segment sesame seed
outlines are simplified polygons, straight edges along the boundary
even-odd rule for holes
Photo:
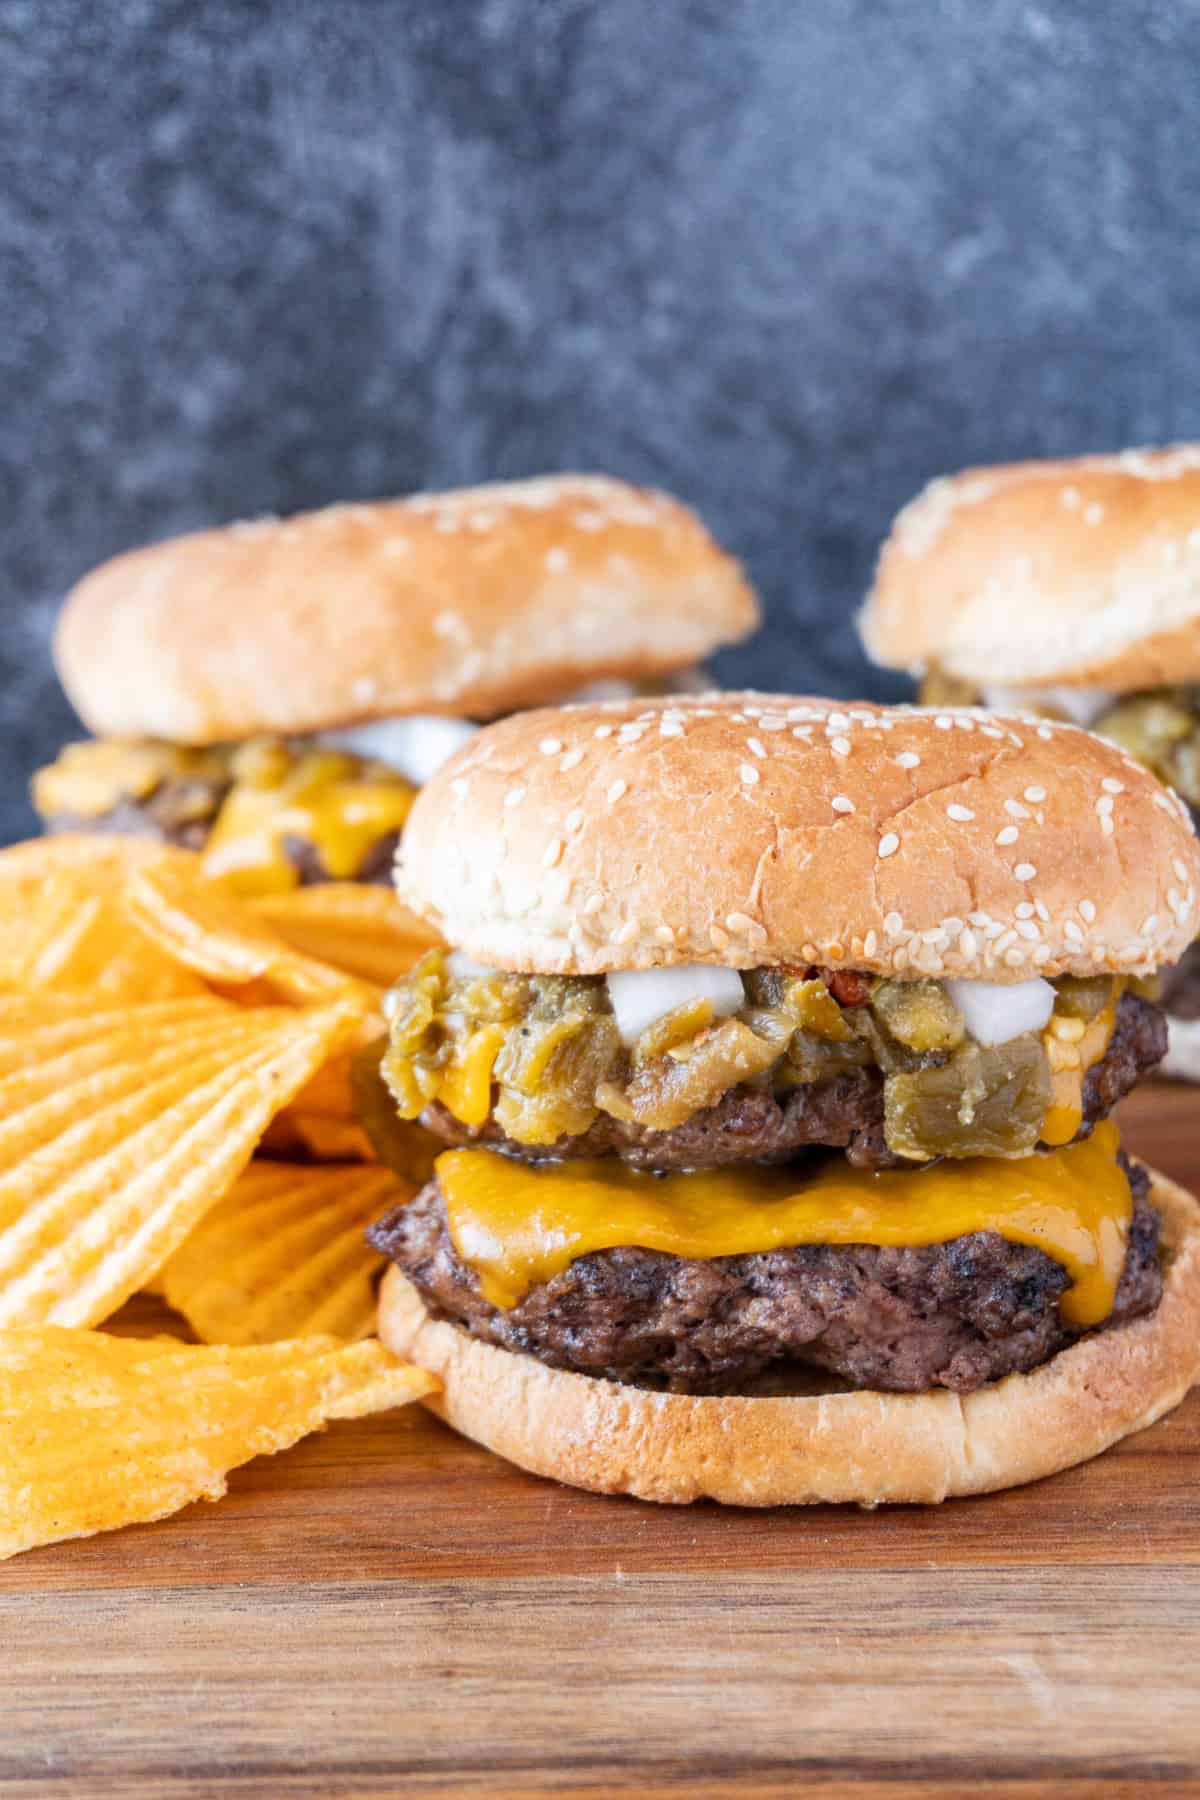
[[[608,724],[601,724],[594,729],[593,736],[599,740],[604,740],[612,736],[614,727]]]
[[[953,728],[953,719],[947,715],[938,715],[934,721],[935,727],[944,730],[949,730]]]
[[[1111,794],[1116,795],[1124,792],[1124,785],[1120,780],[1110,776],[1107,776],[1102,779],[1101,785],[1105,792]]]
[[[561,738],[547,737],[540,741],[539,748],[540,753],[546,756],[557,755],[563,748]]]
[[[563,848],[562,839],[554,838],[548,844],[543,854],[542,861],[543,866],[549,868],[554,866],[560,858]]]
[[[839,793],[831,800],[831,806],[834,811],[841,814],[849,814],[855,811],[854,803],[850,798]]]
[[[545,567],[552,572],[563,572],[569,565],[569,555],[565,549],[556,546],[548,550],[545,557]]]
[[[1016,926],[1017,933],[1024,939],[1032,941],[1040,938],[1040,927],[1033,919],[1021,919]]]
[[[727,933],[717,926],[711,926],[709,934],[713,947],[719,950],[727,949],[730,941]]]
[[[1013,872],[1014,876],[1018,881],[1025,882],[1035,878],[1037,871],[1035,866],[1027,862],[1022,862],[1015,866]]]
[[[755,922],[747,914],[740,912],[733,912],[726,916],[725,925],[731,933],[747,933],[753,929]]]
[[[1037,729],[1037,736],[1044,741],[1052,741],[1053,733],[1049,726],[1042,724]]]
[[[956,822],[968,822],[974,819],[975,815],[973,811],[965,806],[958,803],[951,803],[946,808],[947,817]]]
[[[977,951],[977,941],[973,932],[968,929],[964,929],[958,938],[958,946],[962,955],[967,958],[973,958]]]
[[[1029,786],[1024,791],[1024,799],[1034,804],[1042,803],[1046,798],[1046,790],[1040,786]]]
[[[1099,822],[1102,834],[1106,836],[1111,836],[1114,831],[1113,819],[1108,814],[1101,814],[1099,818]]]
[[[765,747],[757,737],[752,737],[747,739],[747,747],[754,756],[760,759],[765,758],[766,754]]]
[[[739,773],[741,781],[746,785],[755,785],[759,780],[759,772],[752,764],[744,763],[740,765]]]
[[[796,739],[805,742],[811,741],[812,726],[794,726],[792,729],[792,736]]]
[[[1185,863],[1179,858],[1175,858],[1172,865],[1174,873],[1180,881],[1186,881],[1188,872]]]
[[[512,787],[505,795],[503,804],[507,808],[517,807],[525,797],[526,789],[522,786]]]
[[[1003,847],[1017,842],[1019,835],[1018,829],[1014,826],[1006,826],[996,835],[995,843]]]
[[[459,777],[452,780],[450,784],[452,792],[460,797],[465,795],[469,789],[469,783],[465,778]]]
[[[850,742],[845,736],[835,736],[830,741],[830,749],[837,755],[842,757],[849,756],[851,747]]]
[[[1084,934],[1078,925],[1072,920],[1066,920],[1064,924],[1064,931],[1067,938],[1075,943],[1083,943]]]
[[[1030,815],[1028,809],[1015,799],[1009,798],[1004,801],[1004,809],[1012,818],[1028,819]]]
[[[895,759],[898,765],[906,769],[916,768],[920,763],[920,757],[916,752],[906,751],[898,754]]]
[[[624,795],[627,791],[627,783],[622,779],[616,779],[607,790],[607,799],[610,804],[616,804]]]
[[[1021,901],[1015,908],[1015,916],[1019,919],[1025,919],[1032,918],[1035,913],[1035,907],[1033,903],[1028,901]]]
[[[1002,730],[996,727],[986,724],[981,724],[979,729],[982,735],[995,740],[1002,739],[1004,734]]]
[[[660,737],[680,737],[684,735],[684,727],[681,721],[676,718],[664,717],[659,726]]]
[[[1078,910],[1087,923],[1094,923],[1096,916],[1096,906],[1088,899],[1079,901]]]
[[[560,772],[565,773],[569,772],[583,762],[584,754],[583,748],[575,747],[562,756],[559,765]]]
[[[903,918],[897,911],[892,911],[884,917],[883,927],[886,934],[891,937],[899,935],[903,928]]]
[[[578,830],[583,822],[583,811],[579,808],[573,808],[566,816],[564,823],[564,830],[571,835]]]
[[[593,892],[584,903],[581,910],[586,915],[592,915],[601,910],[604,904],[603,894],[599,892]]]
[[[1105,508],[1098,502],[1092,502],[1084,510],[1083,516],[1086,523],[1093,526],[1102,522],[1105,516]]]
[[[628,920],[613,935],[613,943],[623,946],[631,942],[638,934],[638,923],[634,920]]]
[[[873,957],[876,953],[878,942],[877,933],[873,929],[868,931],[867,935],[863,942],[863,954],[867,957]]]
[[[1111,795],[1105,794],[1100,797],[1096,802],[1095,811],[1102,816],[1113,813],[1114,801]]]
[[[1157,914],[1151,913],[1143,922],[1140,928],[1141,934],[1145,936],[1151,936],[1156,930],[1159,923],[1159,918]]]
[[[891,856],[899,847],[899,837],[893,832],[888,832],[880,839],[877,849],[878,857],[882,859]]]
[[[674,941],[674,934],[672,928],[664,924],[660,924],[655,930],[654,935],[657,942],[664,945],[672,945]]]
[[[1032,959],[1035,965],[1041,965],[1047,962],[1052,954],[1050,946],[1044,943],[1039,943],[1032,952]]]

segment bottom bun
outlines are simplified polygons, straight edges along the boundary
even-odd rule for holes
[[[1158,1072],[1179,1081],[1200,1082],[1200,1019],[1190,1020],[1168,1015],[1169,1038],[1167,1054]]]
[[[527,1470],[582,1488],[674,1504],[707,1498],[744,1507],[843,1501],[870,1507],[884,1503],[931,1503],[1031,1482],[1093,1457],[1129,1433],[1148,1426],[1177,1404],[1200,1374],[1200,1205],[1185,1191],[1151,1170],[1151,1199],[1164,1219],[1163,1241],[1170,1255],[1160,1307],[1150,1317],[1081,1339],[1039,1368],[963,1395],[941,1389],[918,1394],[846,1390],[733,1396],[694,1396],[649,1391],[556,1369],[473,1338],[454,1324],[431,1318],[416,1290],[394,1266],[381,1287],[379,1331],[385,1345],[440,1377],[445,1391],[425,1402],[456,1429]]]

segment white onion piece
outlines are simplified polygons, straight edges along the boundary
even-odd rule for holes
[[[404,718],[379,720],[354,727],[321,734],[320,741],[333,748],[345,750],[364,758],[380,762],[396,770],[417,786],[424,786],[451,755],[475,735],[479,727],[461,719],[426,715],[416,715]]]
[[[979,1045],[990,1046],[1005,1043],[1024,1033],[1041,1030],[1050,1018],[1056,1000],[1052,985],[1040,977],[1013,984],[1006,984],[964,979],[948,979],[946,986],[972,1037]]]
[[[1000,711],[1025,712],[1039,708],[1048,708],[1064,715],[1086,729],[1111,702],[1111,696],[1106,690],[1095,688],[1074,688],[1063,686],[1031,687],[1010,687],[989,686],[982,688],[982,697],[985,705]]]
[[[457,979],[487,977],[494,972],[492,968],[476,961],[465,952],[460,950],[455,950],[448,953],[444,958],[446,969]]]
[[[623,1044],[631,1047],[644,1030],[671,1011],[698,1000],[709,999],[716,1015],[727,1016],[739,1010],[746,1001],[741,979],[736,970],[710,965],[680,965],[640,971],[618,971],[607,975],[608,993]]]

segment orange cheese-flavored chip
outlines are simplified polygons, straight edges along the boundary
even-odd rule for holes
[[[323,883],[253,900],[250,905],[253,912],[296,950],[385,988],[407,971],[427,949],[441,942],[436,934],[387,887],[352,883]]]
[[[238,1007],[215,996],[102,1011],[68,996],[20,995],[0,999],[0,1328],[35,1324],[92,1325],[104,1319],[157,1270],[242,1171],[271,1121],[359,1025],[355,1007],[339,1003],[315,1010]]]
[[[379,1166],[299,1166],[262,1160],[252,1163],[221,1202],[204,1219],[162,1270],[157,1289],[203,1342],[218,1344],[262,1343],[324,1331],[352,1341],[371,1333],[376,1322],[375,1279],[385,1259],[367,1245],[363,1232],[372,1221],[413,1196],[413,1188]]]
[[[216,1348],[50,1327],[0,1332],[0,1559],[35,1546],[163,1517],[198,1499],[220,1499],[229,1471],[255,1457],[285,1449],[329,1420],[356,1417],[407,1403],[437,1389],[437,1379],[394,1358],[374,1340],[347,1345],[325,1336],[263,1346]]]
[[[275,998],[301,1005],[319,1004],[332,999],[355,998],[363,1015],[378,1009],[379,994],[371,987],[291,948],[248,909],[192,869],[178,864],[148,864],[128,877],[124,899],[133,922],[173,958],[214,984],[235,991],[252,987],[256,998]]]

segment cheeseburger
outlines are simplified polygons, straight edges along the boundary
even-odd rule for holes
[[[875,584],[860,620],[867,651],[880,663],[910,670],[922,680],[921,700],[933,705],[981,703],[1080,723],[1120,744],[1180,794],[1200,820],[1200,445],[968,471],[933,483],[898,516],[880,559]],[[1200,1080],[1200,947],[1192,945],[1165,976],[1162,997],[1171,1029],[1165,1072]]]
[[[938,712],[737,693],[544,710],[495,724],[455,756],[416,800],[402,847],[401,893],[454,949],[431,953],[389,992],[379,1083],[400,1119],[420,1118],[446,1145],[424,1190],[371,1229],[392,1263],[381,1292],[381,1335],[445,1383],[438,1405],[454,1426],[532,1470],[586,1487],[679,1502],[927,1501],[1024,1482],[1087,1457],[1176,1404],[1200,1363],[1200,1213],[1191,1198],[1122,1153],[1111,1108],[1164,1054],[1166,1025],[1141,985],[1196,934],[1200,853],[1183,807],[1126,753],[1069,725],[968,710]]]
[[[369,504],[341,505],[283,521],[259,520],[186,537],[118,557],[86,577],[68,598],[54,649],[62,683],[94,740],[71,745],[33,780],[33,801],[49,830],[127,831],[203,851],[208,871],[244,893],[270,893],[321,880],[388,882],[396,845],[417,789],[482,719],[591,687],[627,692],[687,685],[700,658],[754,629],[757,605],[740,571],[685,506],[662,494],[597,477],[567,475]]]

